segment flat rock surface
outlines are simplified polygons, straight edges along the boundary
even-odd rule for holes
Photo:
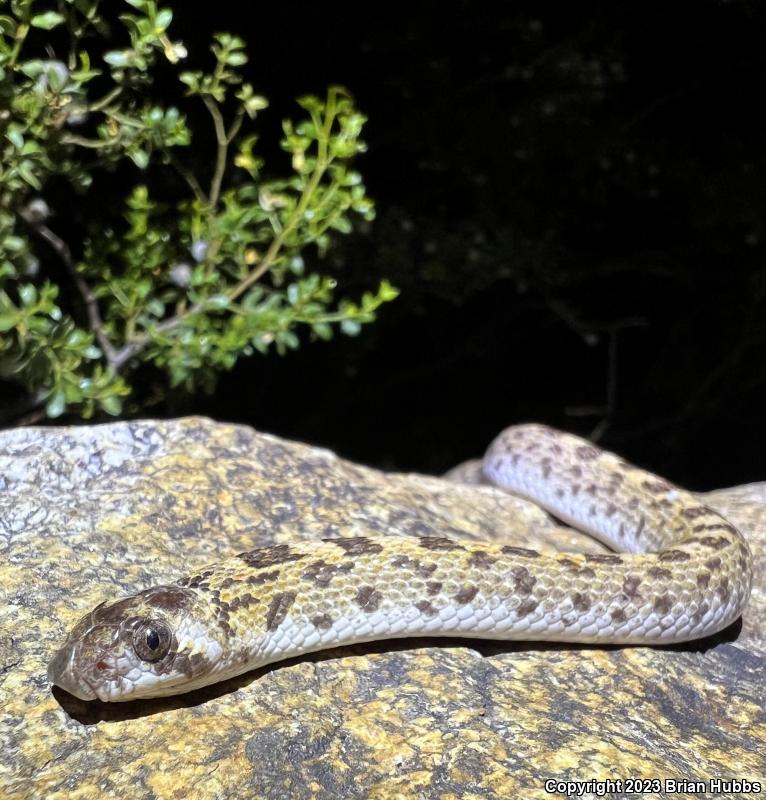
[[[547,797],[544,780],[737,778],[766,783],[766,645],[763,631],[766,620],[766,484],[710,492],[705,498],[745,532],[756,557],[754,594],[742,622],[712,640],[667,649],[578,647],[452,640],[384,642],[322,653],[269,667],[184,696],[123,704],[84,703],[46,684],[46,663],[78,618],[98,603],[183,576],[212,561],[257,546],[305,539],[375,533],[500,540],[543,548],[599,552],[601,545],[556,523],[538,507],[493,488],[416,475],[385,474],[347,462],[325,451],[232,426],[194,418],[73,428],[32,428],[0,432],[0,695],[0,795],[4,798],[455,798]],[[453,480],[471,480],[470,463],[449,476]],[[642,796],[673,797],[660,786]]]

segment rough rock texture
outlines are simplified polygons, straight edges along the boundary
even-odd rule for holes
[[[600,545],[555,523],[540,509],[488,486],[461,485],[418,475],[386,475],[343,461],[328,452],[206,420],[188,419],[170,422],[120,423],[101,427],[28,429],[0,433],[0,797],[6,798],[456,798],[546,797],[543,780],[744,778],[766,782],[766,571],[766,483],[713,492],[705,498],[745,531],[756,556],[756,586],[742,624],[711,641],[666,649],[565,647],[450,640],[377,643],[273,665],[224,684],[166,700],[113,705],[84,703],[46,685],[46,663],[73,623],[98,602],[179,577],[204,564],[255,546],[307,538],[376,532],[498,539],[539,547],[600,551]],[[476,467],[467,464],[450,474],[451,479],[470,481]],[[672,796],[660,790],[642,796]]]

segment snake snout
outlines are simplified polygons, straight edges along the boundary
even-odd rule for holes
[[[96,693],[87,685],[77,679],[73,672],[73,665],[75,658],[76,642],[68,642],[58,650],[49,664],[47,672],[47,676],[49,683],[60,687],[70,694],[84,701],[96,699]]]

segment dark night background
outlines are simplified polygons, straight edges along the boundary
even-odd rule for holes
[[[597,438],[601,444],[690,488],[703,489],[766,478],[766,360],[766,215],[766,137],[762,118],[766,92],[766,12],[762,4],[745,2],[587,3],[540,2],[248,3],[220,0],[214,4],[177,4],[173,33],[195,53],[203,51],[213,30],[238,32],[249,44],[248,78],[272,103],[263,119],[262,141],[276,141],[281,117],[296,114],[293,98],[337,82],[350,89],[369,121],[365,132],[370,151],[356,163],[379,210],[376,222],[341,241],[317,267],[338,277],[341,291],[356,296],[388,276],[402,295],[356,338],[310,344],[286,357],[242,359],[212,397],[174,398],[151,415],[204,414],[329,447],[346,457],[389,469],[438,472],[479,453],[502,427],[534,419]]]

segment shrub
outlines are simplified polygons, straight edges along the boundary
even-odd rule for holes
[[[332,86],[324,98],[309,95],[298,100],[304,118],[283,123],[281,146],[291,157],[291,172],[276,178],[257,154],[253,122],[268,103],[242,77],[247,58],[244,41],[223,32],[212,37],[212,70],[181,71],[187,50],[168,33],[173,13],[150,0],[127,0],[113,36],[108,34],[97,0],[63,0],[53,11],[36,0],[10,0],[10,13],[0,18],[0,378],[22,385],[51,418],[73,411],[88,419],[95,413],[120,414],[138,366],[148,363],[168,376],[164,386],[212,389],[219,371],[231,368],[240,356],[297,348],[302,326],[319,339],[329,339],[336,328],[351,336],[398,292],[386,281],[357,301],[337,297],[335,279],[306,269],[303,256],[310,247],[323,257],[335,233],[349,233],[355,219],[371,220],[375,210],[352,160],[366,148],[360,137],[365,119],[344,89]],[[167,64],[189,99],[205,107],[216,139],[210,174],[186,157],[194,133],[180,109],[150,99],[155,73]],[[95,192],[116,174],[125,190],[115,215],[111,202],[89,219],[84,236],[74,243],[52,228],[51,215],[92,186]],[[182,189],[170,200],[156,197],[152,187],[165,183],[162,171],[172,171]],[[51,183],[66,186],[65,200],[52,210]],[[106,49],[122,38],[124,47]]]

